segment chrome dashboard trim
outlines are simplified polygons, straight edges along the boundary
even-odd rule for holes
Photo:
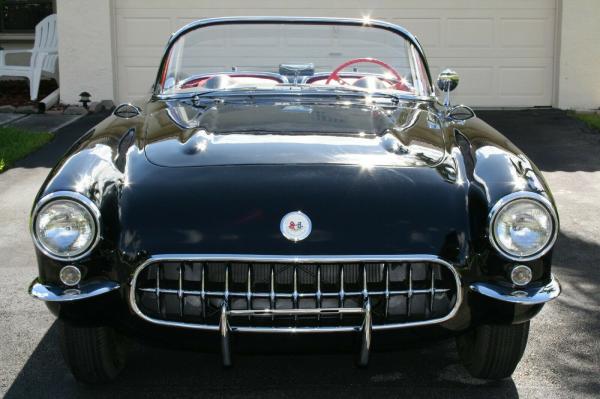
[[[456,300],[453,308],[447,315],[442,318],[413,322],[378,325],[368,325],[371,330],[387,330],[423,326],[442,323],[454,317],[458,311],[463,299],[461,277],[452,265],[436,256],[430,255],[330,255],[318,256],[312,255],[300,256],[236,254],[216,254],[196,255],[174,254],[172,255],[154,255],[137,267],[132,277],[129,289],[129,305],[132,311],[140,318],[151,323],[164,326],[201,330],[222,331],[222,326],[216,325],[187,323],[161,320],[149,317],[142,312],[136,304],[135,291],[137,278],[143,269],[151,263],[162,262],[195,261],[265,262],[276,263],[333,263],[356,262],[428,262],[443,265],[451,271],[454,277],[456,286]],[[313,333],[362,331],[362,326],[318,327],[241,327],[231,326],[227,322],[229,331],[240,332],[265,333]],[[334,308],[327,311],[334,312],[344,312],[368,314],[369,309],[358,308]],[[244,311],[245,316],[250,313],[255,315],[266,314],[270,315],[277,314],[277,310],[255,310],[253,311]],[[237,312],[225,309],[223,317],[227,318]],[[310,314],[312,310],[302,310],[303,314]],[[323,309],[318,309],[312,312],[317,315]]]

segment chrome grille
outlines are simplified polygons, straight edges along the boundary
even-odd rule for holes
[[[363,322],[365,305],[370,304],[373,329],[393,328],[438,322],[449,318],[460,300],[459,280],[455,271],[450,265],[435,258],[409,257],[390,259],[342,257],[283,258],[269,257],[252,258],[241,257],[210,256],[205,258],[173,259],[164,257],[149,260],[137,270],[132,285],[132,306],[139,315],[154,323],[218,330],[224,310],[231,329],[287,329],[291,328],[330,329],[358,329]]]

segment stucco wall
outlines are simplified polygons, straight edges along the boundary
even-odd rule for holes
[[[600,0],[562,0],[562,23],[560,29],[560,46],[558,82],[558,107],[568,109],[591,109],[600,107]]]
[[[65,103],[76,103],[79,99],[79,92],[86,91],[90,93],[93,101],[108,99],[114,99],[114,81],[112,39],[112,0],[57,0],[59,47],[59,65],[61,78],[60,85],[61,101]]]

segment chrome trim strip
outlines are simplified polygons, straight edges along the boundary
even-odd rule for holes
[[[35,246],[45,255],[54,260],[69,262],[81,259],[89,255],[98,244],[101,238],[101,215],[100,211],[95,203],[87,197],[77,192],[71,191],[58,191],[48,194],[40,199],[35,206],[30,218],[30,232]],[[94,240],[86,250],[75,256],[59,256],[51,253],[40,243],[35,233],[35,222],[39,212],[45,205],[52,201],[60,199],[67,199],[78,203],[84,206],[89,211],[93,218],[96,225],[95,228],[96,235]]]
[[[135,288],[138,276],[145,267],[152,263],[161,262],[196,261],[208,262],[213,261],[248,262],[283,263],[341,263],[364,262],[423,262],[436,263],[446,267],[451,271],[455,279],[455,284],[457,292],[454,306],[448,314],[441,318],[421,321],[370,326],[374,330],[386,330],[415,327],[442,323],[454,317],[462,303],[463,296],[460,276],[454,267],[449,263],[433,255],[332,255],[316,256],[312,255],[302,256],[236,254],[216,254],[196,255],[175,254],[171,255],[156,255],[149,258],[136,269],[132,277],[129,292],[129,306],[135,314],[144,320],[151,323],[166,326],[202,330],[221,331],[220,325],[197,324],[160,320],[146,316],[138,307],[135,300]],[[237,327],[229,325],[229,331],[260,333],[294,333],[343,332],[361,331],[362,326],[320,327]],[[269,314],[274,315],[277,310],[270,310]],[[238,311],[227,310],[227,314]]]
[[[273,309],[239,310],[228,310],[226,314],[233,316],[259,316],[263,315],[267,316],[276,315],[308,315],[323,314],[327,315],[334,314],[360,314],[364,313],[364,309],[360,308],[317,308],[313,309]]]
[[[111,292],[120,288],[119,283],[112,281],[91,281],[81,285],[77,288],[70,288],[64,289],[58,286],[41,284],[37,278],[30,284],[28,291],[31,296],[37,299],[47,302],[72,302],[91,298]]]
[[[511,303],[527,305],[531,305],[542,304],[552,300],[559,296],[561,292],[561,287],[557,278],[553,274],[549,283],[541,287],[521,288],[515,290],[511,288],[489,283],[481,282],[474,283],[469,286],[471,290],[485,296],[498,300]]]
[[[490,211],[488,217],[488,238],[493,248],[501,255],[507,259],[520,262],[528,261],[540,258],[551,250],[557,238],[559,230],[559,222],[557,213],[553,205],[548,199],[540,194],[532,192],[524,192],[514,192],[503,197],[497,201]],[[540,203],[547,209],[553,220],[553,231],[552,236],[542,250],[532,255],[524,257],[520,257],[512,255],[503,250],[496,242],[494,234],[494,228],[495,219],[500,211],[507,205],[512,202],[521,199],[526,199],[536,201]]]

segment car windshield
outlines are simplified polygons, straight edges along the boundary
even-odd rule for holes
[[[413,96],[431,96],[431,88],[426,67],[419,52],[412,43],[399,33],[370,24],[313,23],[272,21],[268,22],[234,21],[225,24],[209,25],[190,30],[178,37],[169,49],[158,77],[157,92],[164,95],[187,93],[265,91],[281,93],[295,89],[314,89],[324,93],[344,90],[376,92]]]

